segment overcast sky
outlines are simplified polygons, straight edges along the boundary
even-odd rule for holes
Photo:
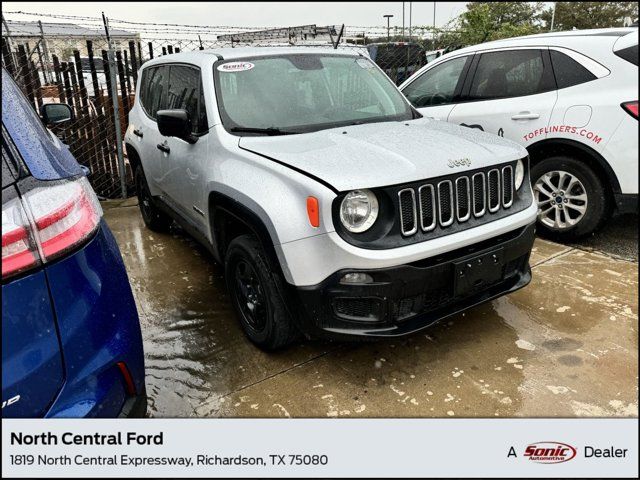
[[[289,26],[309,24],[325,25],[342,24],[353,26],[379,26],[386,25],[386,19],[381,18],[385,14],[392,14],[391,25],[402,26],[402,2],[267,2],[263,3],[241,2],[216,2],[196,3],[174,2],[139,3],[133,2],[120,3],[110,2],[3,2],[2,7],[4,12],[15,11],[99,17],[103,10],[108,17],[133,21],[203,25],[218,25],[248,27],[275,26]],[[465,10],[466,2],[436,2],[436,25],[441,26]],[[432,25],[434,2],[412,2],[412,25]],[[36,20],[36,17],[7,15],[7,19],[26,20]],[[405,2],[405,18],[408,27],[409,2]]]

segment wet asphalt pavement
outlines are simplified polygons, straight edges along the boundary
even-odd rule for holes
[[[424,331],[405,338],[353,344],[305,341],[278,353],[263,353],[245,338],[232,311],[219,265],[193,240],[177,228],[169,234],[158,234],[145,228],[135,200],[103,202],[106,219],[119,244],[137,302],[144,340],[150,415],[157,417],[383,417],[638,416],[638,217],[620,217],[581,245],[565,246],[537,239],[532,257],[533,282],[525,289],[465,312]]]

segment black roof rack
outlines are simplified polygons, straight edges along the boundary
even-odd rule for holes
[[[297,41],[302,41],[310,39],[314,39],[318,36],[328,36],[334,48],[336,48],[344,32],[344,25],[342,25],[338,31],[336,25],[320,27],[313,24],[301,26],[268,29],[250,32],[244,32],[221,35],[217,36],[217,41],[226,41],[231,42],[232,47],[234,43],[250,43],[261,40],[287,39],[292,45]]]

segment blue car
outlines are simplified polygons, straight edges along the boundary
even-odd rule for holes
[[[102,217],[102,209],[81,167],[64,144],[42,124],[64,122],[72,117],[70,108],[62,103],[44,106],[41,120],[3,67],[2,72],[2,417],[138,417],[146,415],[147,402],[145,389],[143,347],[138,315],[126,272],[117,244]]]

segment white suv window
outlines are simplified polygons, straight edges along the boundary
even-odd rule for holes
[[[469,57],[466,56],[453,59],[440,64],[430,69],[402,90],[409,101],[417,108],[426,107],[451,103],[453,99],[455,91],[466,62]]]
[[[549,90],[544,85],[544,65],[541,51],[536,49],[528,49],[524,50],[513,50],[483,53],[480,58],[469,93],[469,98],[477,100],[522,96],[534,94]]]
[[[386,75],[367,58],[336,55],[283,55],[279,56],[248,59],[243,64],[251,67],[236,71],[223,69],[225,64],[221,64],[214,70],[219,109],[226,128],[237,132],[260,129],[288,129],[292,131],[311,131],[343,125],[384,121],[398,121],[414,118],[409,105]]]
[[[143,108],[149,117],[155,120],[157,111],[163,108],[164,98],[166,95],[166,88],[168,68],[163,66],[147,68],[143,71],[142,80],[140,91],[140,101]]]
[[[564,88],[583,83],[588,82],[597,78],[593,73],[588,70],[569,56],[555,50],[550,50],[550,54],[556,81],[558,89]]]
[[[207,120],[201,84],[200,71],[198,68],[182,65],[170,65],[169,79],[165,105],[163,108],[170,109],[184,109],[189,113],[195,133],[201,133],[207,130]]]

